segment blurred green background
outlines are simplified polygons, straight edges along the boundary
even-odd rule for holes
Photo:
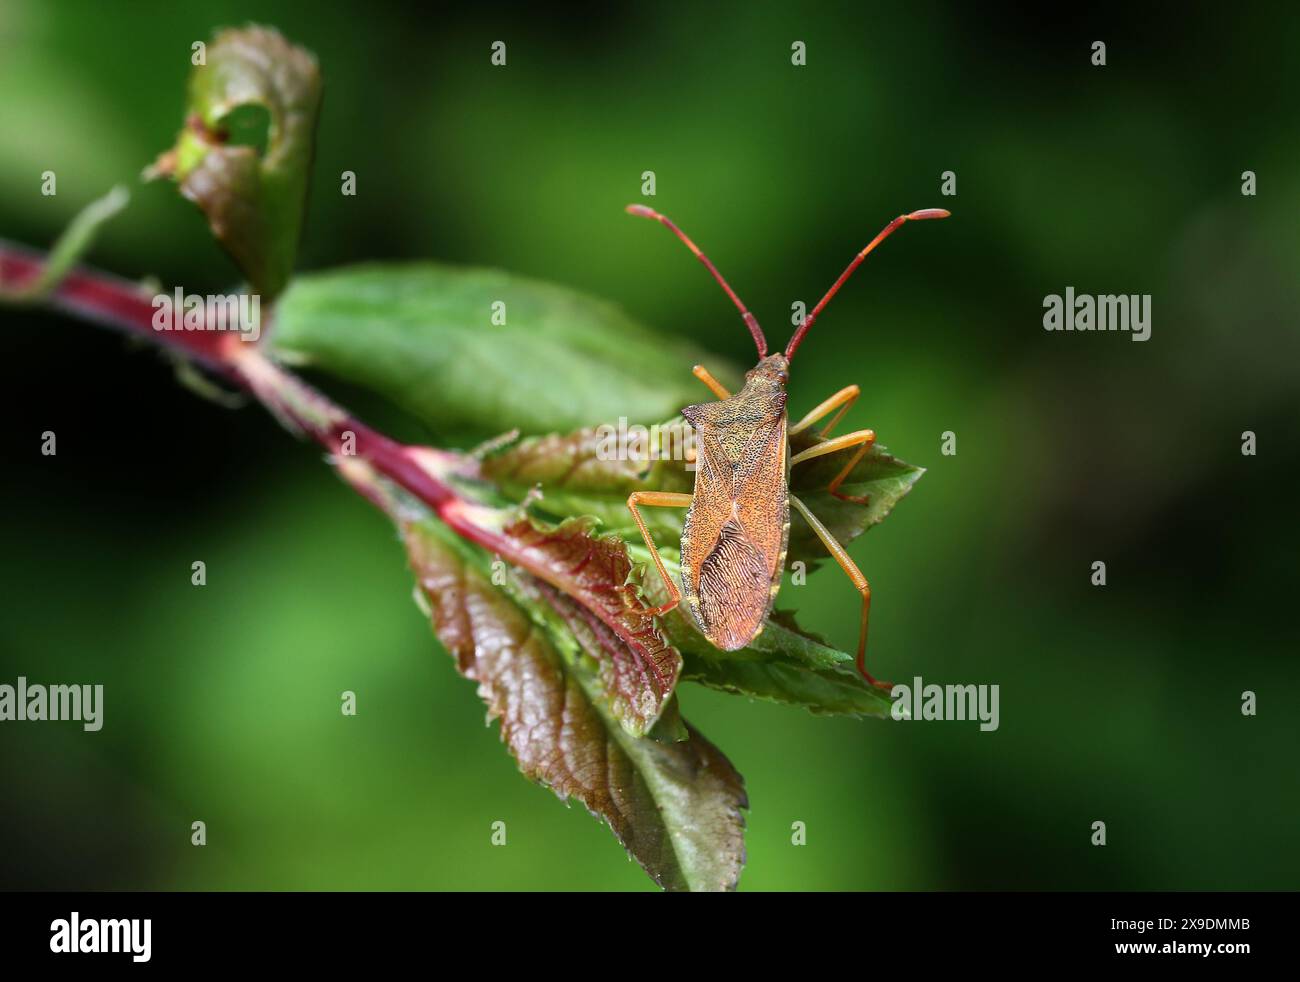
[[[84,203],[137,174],[177,131],[192,42],[256,17],[318,54],[327,88],[301,269],[383,257],[495,265],[618,300],[637,318],[747,364],[753,348],[725,298],[668,234],[622,214],[648,168],[657,172],[657,205],[703,245],[778,342],[788,334],[791,302],[814,303],[856,250],[900,210],[946,205],[955,218],[905,229],[876,254],[829,308],[793,365],[792,414],[853,381],[865,392],[848,419],[929,472],[889,520],[851,549],[874,585],[873,666],[888,678],[1001,685],[1001,725],[832,720],[686,686],[683,709],[745,774],[751,799],[744,889],[1295,888],[1300,874],[1295,595],[1300,248],[1295,12],[1235,5],[1230,13],[1131,14],[1118,5],[1050,22],[930,5],[578,7],[569,11],[410,12],[383,4],[4,2],[0,4],[0,237],[45,246]],[[4,462],[0,682],[103,682],[105,729],[11,723],[0,728],[0,884],[10,887],[238,889],[654,889],[601,825],[522,779],[414,604],[403,554],[386,522],[258,409],[230,413],[177,387],[166,364],[112,334],[51,315],[0,313]],[[100,267],[208,293],[236,279],[197,211],[165,185],[142,187],[89,256]],[[1065,290],[1153,294],[1153,339],[1043,332],[1042,298]],[[781,598],[843,647],[855,642],[856,595],[835,569]],[[488,65],[492,41],[508,42],[508,68]],[[358,717],[339,715],[341,690],[358,692]],[[38,453],[44,429],[58,432],[58,457]],[[1090,563],[1107,562],[1109,586],[1090,586]],[[357,197],[338,194],[341,171],[357,172]],[[193,560],[208,563],[208,587],[190,587]],[[41,171],[57,171],[57,197],[39,194]],[[208,823],[208,846],[189,845],[194,819]],[[1090,65],[1091,41],[1107,41],[1107,66]],[[1258,693],[1259,716],[1242,717],[1242,691]],[[495,820],[508,823],[509,846],[489,845]],[[956,171],[958,195],[940,197],[942,171]],[[790,66],[793,41],[807,42],[807,67]],[[1258,456],[1241,456],[1242,431],[1258,434]],[[1108,845],[1089,844],[1093,821],[1107,822]],[[1246,169],[1258,174],[1258,197],[1239,193]],[[939,454],[944,430],[957,433],[957,456]],[[807,846],[791,845],[792,822],[807,823]],[[451,445],[475,434],[428,434]]]

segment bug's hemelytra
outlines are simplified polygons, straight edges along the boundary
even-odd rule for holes
[[[852,261],[794,333],[783,352],[769,355],[762,328],[711,262],[672,221],[644,205],[631,204],[628,213],[657,220],[670,229],[706,267],[739,310],[755,342],[759,358],[740,392],[732,395],[701,365],[693,372],[720,400],[686,407],[681,413],[696,430],[697,468],[694,493],[633,492],[627,503],[670,594],[667,602],[649,612],[658,615],[675,608],[684,596],[699,630],[722,651],[743,648],[759,634],[776,598],[785,562],[791,506],[798,510],[863,596],[856,666],[871,684],[887,689],[891,684],[875,680],[865,669],[865,654],[871,595],[869,584],[838,541],[789,489],[790,470],[803,461],[850,448],[857,449],[826,489],[838,498],[863,504],[866,500],[839,492],[840,485],[875,443],[874,431],[862,430],[825,440],[791,456],[788,438],[835,411],[820,433],[825,438],[861,393],[858,385],[850,385],[829,397],[793,426],[787,426],[786,403],[790,361],[818,315],[866,256],[905,221],[949,217],[945,209],[925,209],[902,215],[890,222]],[[673,582],[637,509],[642,506],[688,507],[681,540],[682,589]]]

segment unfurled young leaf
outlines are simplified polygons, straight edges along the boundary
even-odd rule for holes
[[[303,222],[321,92],[321,77],[314,56],[290,44],[274,29],[254,26],[220,32],[208,47],[205,65],[195,65],[190,76],[185,125],[173,149],[162,155],[145,176],[173,176],[182,194],[203,209],[214,234],[265,301],[280,293],[292,271]],[[264,112],[266,128],[263,142],[256,114]]]
[[[270,341],[277,356],[375,391],[444,437],[448,433],[490,436],[517,428],[526,435],[568,431],[620,420],[666,419],[699,397],[699,384],[690,373],[691,365],[708,357],[699,348],[649,332],[614,305],[565,288],[493,270],[420,263],[397,265],[370,264],[297,277],[277,305]]]
[[[574,797],[607,823],[618,839],[659,885],[672,890],[725,890],[735,888],[744,860],[742,809],[749,807],[741,777],[715,747],[688,726],[681,741],[662,742],[629,734],[615,719],[598,679],[561,634],[560,644],[544,625],[549,617],[531,614],[528,607],[547,602],[563,624],[584,620],[570,597],[525,573],[516,573],[520,600],[491,582],[487,557],[433,520],[408,521],[402,529],[410,560],[431,607],[435,631],[465,676],[477,682],[491,719],[500,719],[502,738],[526,775],[564,798]]]

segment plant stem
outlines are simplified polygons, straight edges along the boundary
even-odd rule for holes
[[[20,295],[39,282],[49,258],[43,254],[0,240],[0,295],[29,304],[44,302],[75,317],[145,337],[211,370],[220,371],[223,360],[218,350],[225,336],[221,331],[185,331],[159,332],[153,330],[153,293],[138,284],[110,274],[77,268],[67,273],[46,297],[26,299]]]
[[[472,458],[431,448],[401,444],[365,425],[331,400],[267,357],[256,343],[244,342],[236,332],[154,330],[153,294],[136,283],[105,273],[79,268],[65,275],[42,301],[77,318],[109,326],[146,339],[174,355],[198,365],[254,396],[286,426],[315,440],[337,460],[356,456],[437,512],[463,499],[443,478],[456,470],[471,475]],[[0,298],[17,299],[41,277],[48,257],[0,240]]]

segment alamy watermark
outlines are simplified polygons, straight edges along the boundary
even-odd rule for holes
[[[239,333],[243,341],[256,342],[260,336],[260,296],[256,294],[203,295],[185,294],[178,286],[172,294],[161,293],[153,296],[152,305],[154,311],[152,323],[154,331],[226,331]]]
[[[99,731],[103,724],[103,685],[29,685],[25,676],[19,676],[16,685],[0,684],[0,722],[15,721],[48,721],[75,720],[83,722],[83,729],[87,731]]]
[[[1052,294],[1044,298],[1043,328],[1048,331],[1119,331],[1130,332],[1132,341],[1147,341],[1151,335],[1151,295],[1104,295],[1076,294],[1073,287],[1067,287],[1064,295]]]
[[[82,919],[78,911],[72,911],[68,918],[57,918],[50,923],[50,951],[54,953],[129,953],[134,963],[148,962],[151,957],[151,918],[88,918]]]
[[[891,717],[899,721],[968,720],[980,720],[980,731],[987,732],[997,731],[1000,723],[999,708],[999,684],[924,684],[922,677],[916,676],[911,685],[900,683],[893,686],[889,694],[893,702]]]
[[[596,457],[600,460],[630,460],[634,461],[679,460],[686,462],[685,469],[692,472],[696,469],[696,445],[694,428],[684,421],[674,421],[664,424],[655,424],[649,427],[638,424],[629,425],[627,417],[619,417],[618,425],[602,424],[596,431]]]

